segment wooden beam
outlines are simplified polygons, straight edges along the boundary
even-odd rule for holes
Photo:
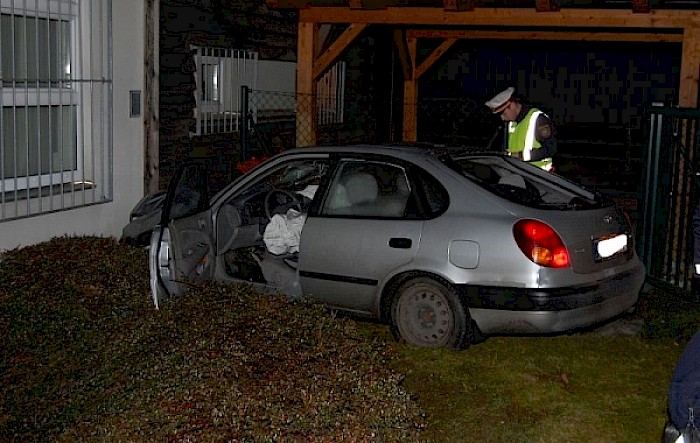
[[[700,28],[687,28],[684,30],[681,65],[680,80],[679,101],[678,105],[681,107],[696,108],[698,105],[698,88],[700,73]]]
[[[369,26],[368,24],[351,24],[335,41],[328,46],[327,50],[322,53],[315,62],[313,68],[313,79],[316,80],[329,68],[357,37],[363,30]]]
[[[414,77],[415,79],[419,79],[428,69],[448,51],[450,47],[454,45],[459,39],[454,38],[450,38],[446,40],[427,57],[415,70]]]
[[[409,80],[413,78],[413,64],[406,40],[406,32],[403,30],[395,29],[393,34],[394,38],[394,44],[396,48],[402,71],[404,80]]]
[[[443,0],[443,6],[446,11],[461,11],[465,10],[470,11],[474,9],[477,5],[477,0]]]
[[[679,28],[692,27],[700,23],[700,11],[692,10],[653,10],[646,14],[635,13],[630,10],[604,9],[562,9],[556,12],[539,12],[529,8],[477,8],[472,11],[446,11],[442,8],[418,7],[392,7],[381,10],[354,10],[347,7],[309,7],[299,10],[299,21],[319,23],[354,23],[398,25],[445,26],[498,26],[502,29],[506,27],[574,27],[603,29],[609,27],[611,32],[618,28]]]
[[[404,81],[404,106],[402,134],[402,141],[407,142],[415,142],[417,139],[417,80],[415,73],[411,78]],[[407,44],[410,59],[412,64],[411,69],[415,71],[416,58],[417,52],[417,39],[408,39]]]
[[[649,32],[631,33],[605,32],[545,31],[528,31],[506,30],[491,31],[479,30],[456,30],[434,29],[422,29],[420,30],[408,30],[407,34],[409,38],[443,38],[472,39],[525,40],[600,41],[644,42],[653,42],[657,43],[670,42],[680,43],[684,41],[684,36],[680,33],[653,33]]]
[[[316,47],[318,27],[316,23],[305,23],[301,22],[298,26],[297,71],[297,83],[296,88],[297,98],[296,143],[297,147],[311,146],[316,144],[315,91],[315,79],[313,75],[314,54],[316,53]]]

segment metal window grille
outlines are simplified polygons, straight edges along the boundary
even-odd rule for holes
[[[343,61],[339,61],[319,79],[317,86],[317,103],[318,125],[327,125],[344,122],[345,91],[346,63]]]
[[[257,87],[258,54],[251,51],[193,46],[196,69],[196,128],[195,135],[202,135],[220,133],[238,132],[240,127],[240,103],[241,87],[246,86],[253,89]]]
[[[112,171],[112,125],[111,0],[0,0],[0,221],[31,216],[110,201],[113,194]]]

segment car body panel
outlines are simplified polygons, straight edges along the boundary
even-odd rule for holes
[[[154,227],[160,222],[162,207],[167,194],[167,190],[159,190],[154,193],[144,196],[135,206],[130,215],[130,222],[124,226],[120,240],[122,242],[134,246],[148,246],[150,242],[152,232]]]
[[[301,239],[303,247],[299,257],[299,268],[303,293],[334,307],[367,312],[373,308],[375,298],[385,276],[400,266],[410,262],[419,250],[422,221],[414,220],[374,219],[370,230],[365,229],[366,219],[352,219],[316,216],[308,218],[303,230]]]
[[[605,321],[627,311],[637,303],[639,291],[644,282],[644,273],[641,264],[636,263],[628,266],[629,271],[614,275],[586,286],[565,288],[557,291],[538,291],[502,288],[497,293],[481,294],[480,303],[475,303],[473,297],[468,298],[472,303],[469,312],[483,334],[499,333],[555,333],[588,326]],[[540,301],[536,305],[532,300]]]

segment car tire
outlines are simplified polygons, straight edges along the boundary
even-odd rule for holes
[[[472,323],[467,309],[463,306],[454,290],[430,278],[417,278],[404,283],[400,288],[393,300],[391,312],[392,331],[397,339],[403,340],[412,345],[423,347],[448,347],[454,349],[465,349],[471,344],[472,332]]]

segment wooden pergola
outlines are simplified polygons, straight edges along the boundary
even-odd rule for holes
[[[630,9],[561,8],[552,0],[536,0],[530,7],[479,7],[475,0],[400,1],[354,0],[345,1],[267,0],[267,5],[272,8],[298,9],[297,94],[312,95],[319,79],[369,25],[381,25],[395,27],[394,40],[401,62],[404,80],[403,126],[402,141],[409,142],[417,140],[417,88],[419,79],[432,66],[460,39],[542,40],[575,41],[645,42],[676,42],[682,44],[682,52],[678,106],[695,108],[698,103],[698,81],[700,74],[700,11],[684,9],[651,9],[648,0],[632,0]],[[425,38],[441,39],[441,44],[423,60],[417,61],[418,41]],[[298,121],[316,122],[313,99],[298,104]],[[298,132],[297,146],[315,145],[316,130]],[[341,35],[331,42],[326,42],[329,25],[348,25]]]

